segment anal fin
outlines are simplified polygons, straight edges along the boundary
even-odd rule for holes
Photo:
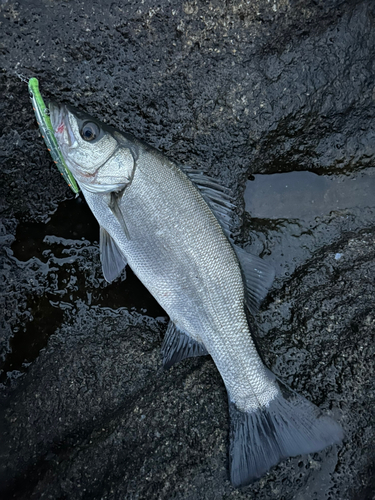
[[[167,329],[161,349],[163,358],[163,365],[165,369],[168,369],[181,360],[191,357],[195,357],[209,354],[203,344],[196,341],[180,330],[176,326],[171,320],[168,325]]]

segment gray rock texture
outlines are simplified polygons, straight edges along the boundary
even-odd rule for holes
[[[2,119],[0,125],[1,210],[0,425],[0,495],[2,499],[150,499],[365,500],[374,498],[374,443],[375,205],[332,212],[304,224],[286,219],[253,219],[244,210],[243,194],[248,176],[306,169],[319,174],[360,175],[363,168],[373,176],[375,160],[375,3],[368,1],[311,0],[197,1],[48,1],[1,1],[0,24]],[[54,167],[37,128],[24,79],[38,77],[43,97],[70,103],[152,144],[177,162],[204,169],[234,191],[238,209],[233,234],[238,243],[274,264],[277,274],[276,282],[251,327],[264,361],[283,381],[337,418],[345,429],[343,444],[312,455],[286,459],[250,487],[237,491],[230,485],[228,473],[228,411],[225,387],[210,357],[186,360],[165,373],[161,366],[160,346],[167,324],[166,315],[129,270],[126,279],[107,286],[101,274],[98,244],[98,225],[82,199],[75,199]]]

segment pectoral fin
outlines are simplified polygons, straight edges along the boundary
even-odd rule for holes
[[[241,267],[243,275],[243,279],[245,287],[245,294],[246,304],[249,310],[252,314],[256,313],[261,303],[266,296],[273,282],[275,274],[274,268],[260,258],[250,254],[243,249],[235,245],[232,245],[235,251]]]
[[[119,203],[122,197],[124,192],[125,187],[122,191],[118,192],[110,192],[107,201],[108,206],[119,223],[124,232],[125,236],[130,240],[130,235],[127,226],[120,208]]]
[[[127,263],[126,259],[113,239],[103,227],[100,227],[100,257],[102,265],[103,274],[106,281],[111,282],[117,278],[121,273]]]
[[[209,354],[203,344],[196,341],[180,330],[176,326],[171,320],[168,325],[162,346],[163,365],[165,369],[168,369],[176,363],[184,359],[191,357],[195,357]]]

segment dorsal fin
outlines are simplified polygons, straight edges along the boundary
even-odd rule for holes
[[[180,166],[182,170],[199,189],[205,200],[208,204],[221,225],[224,232],[227,236],[232,244],[240,264],[242,270],[245,292],[246,305],[251,313],[255,314],[266,295],[273,282],[275,274],[274,268],[260,258],[252,255],[234,244],[230,234],[233,216],[233,212],[235,208],[229,189],[220,185],[216,180],[210,177],[202,171],[193,169],[192,167]]]
[[[243,249],[233,244],[233,247],[239,261],[243,276],[243,280],[245,288],[245,298],[247,307],[252,314],[256,313],[261,303],[266,296],[273,282],[275,274],[274,268],[263,260],[263,259],[250,254]]]
[[[161,349],[163,358],[163,365],[165,369],[168,369],[176,363],[184,359],[191,357],[195,357],[205,355],[209,355],[204,345],[198,342],[177,328],[171,320],[168,325]]]
[[[231,223],[233,216],[233,211],[235,208],[229,189],[220,185],[217,181],[200,170],[196,170],[190,167],[184,166],[180,166],[181,169],[197,187],[205,200],[218,220],[224,231],[227,236],[230,237],[231,227]]]

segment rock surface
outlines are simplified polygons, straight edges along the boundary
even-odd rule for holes
[[[0,350],[1,373],[0,412],[0,496],[5,499],[219,499],[223,498],[361,500],[373,498],[374,351],[375,309],[375,208],[342,210],[319,218],[306,230],[287,220],[254,220],[243,211],[243,193],[248,175],[304,170],[348,176],[375,166],[375,7],[372,1],[211,1],[129,2],[111,1],[43,2],[7,0],[0,6],[2,114],[0,146],[2,276]],[[226,390],[210,357],[184,361],[166,373],[161,368],[160,346],[166,327],[165,314],[129,270],[125,280],[106,285],[100,271],[97,224],[82,199],[74,199],[54,167],[37,129],[26,86],[19,76],[39,78],[43,97],[68,102],[147,141],[178,162],[203,168],[233,190],[239,208],[234,234],[238,242],[276,265],[277,279],[252,328],[265,363],[287,384],[340,420],[346,433],[343,444],[314,455],[287,459],[255,483],[242,491],[233,489],[228,478],[228,423]]]

